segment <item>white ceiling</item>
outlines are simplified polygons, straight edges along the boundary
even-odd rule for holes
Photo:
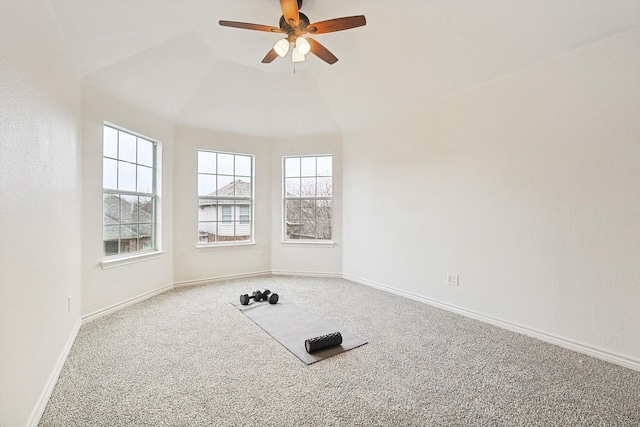
[[[281,13],[278,0],[48,0],[73,62],[81,77],[111,93],[159,115],[185,124],[250,135],[282,137],[345,132],[384,118],[412,110],[524,68],[564,54],[601,39],[640,26],[640,1],[488,0],[453,1],[449,0],[305,0],[301,10],[314,22],[337,17],[365,14],[367,26],[313,37],[339,57],[337,64],[329,65],[309,54],[305,63],[297,64],[295,73],[289,56],[264,65],[261,60],[281,35],[218,26],[220,19],[278,26]]]

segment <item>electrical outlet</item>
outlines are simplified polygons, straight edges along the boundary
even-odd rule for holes
[[[263,252],[258,252],[258,259],[261,260],[263,259]]]
[[[459,285],[459,276],[460,275],[456,274],[447,273],[446,280],[447,285],[458,287]]]

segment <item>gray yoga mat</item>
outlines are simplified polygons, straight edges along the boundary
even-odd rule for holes
[[[355,335],[284,299],[280,298],[277,304],[270,304],[266,302],[253,303],[246,306],[241,305],[237,302],[231,304],[301,360],[307,365],[363,345],[368,342]],[[340,332],[343,338],[342,345],[326,349],[310,354],[306,352],[304,343],[306,339],[328,334],[334,332]]]

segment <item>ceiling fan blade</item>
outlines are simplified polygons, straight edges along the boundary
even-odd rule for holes
[[[276,27],[258,24],[247,23],[241,22],[232,21],[220,20],[219,25],[228,27],[232,27],[236,28],[254,30],[268,32],[282,33],[281,29]]]
[[[278,55],[274,49],[271,49],[264,58],[263,57],[262,63],[270,63],[275,59],[279,56]]]
[[[325,47],[321,44],[313,39],[306,36],[306,40],[309,42],[311,49],[309,51],[324,61],[331,65],[338,61],[338,58]]]
[[[332,19],[311,24],[307,28],[307,32],[314,34],[318,34],[334,32],[358,27],[366,25],[366,20],[364,15],[359,15],[357,16],[352,16]]]
[[[299,21],[299,17],[298,0],[280,0],[281,8],[286,21],[286,22],[291,24],[292,19],[293,21],[293,26],[298,25]]]

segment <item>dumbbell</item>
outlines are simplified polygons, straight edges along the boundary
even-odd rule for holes
[[[247,294],[240,295],[240,301],[241,305],[248,305],[251,299],[257,302],[262,301],[267,301],[271,304],[276,304],[279,298],[278,294],[272,293],[267,288],[263,290],[258,290],[253,292],[251,296]]]
[[[271,304],[275,304],[279,301],[279,297],[277,293],[272,293],[267,289],[266,289],[262,291],[262,300],[267,301]]]

